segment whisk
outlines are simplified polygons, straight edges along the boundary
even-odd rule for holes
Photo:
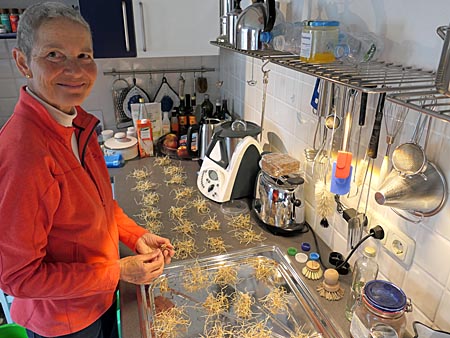
[[[396,105],[391,102],[386,108],[384,121],[386,130],[386,141],[387,145],[386,152],[381,165],[379,177],[379,186],[384,181],[389,171],[390,151],[391,147],[394,142],[396,137],[402,128],[406,117],[408,113],[409,109],[403,106]]]

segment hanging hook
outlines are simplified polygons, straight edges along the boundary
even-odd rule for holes
[[[268,58],[263,64],[261,68],[261,71],[265,74],[269,72],[271,70],[269,69],[270,70],[265,70],[264,68],[270,61]]]

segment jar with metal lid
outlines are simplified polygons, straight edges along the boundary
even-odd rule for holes
[[[300,60],[312,63],[326,63],[335,61],[334,50],[339,38],[339,22],[337,21],[323,20],[325,21],[304,21],[301,38]]]
[[[374,280],[366,283],[363,289],[361,297],[355,310],[352,319],[350,328],[351,338],[381,337],[390,338],[402,338],[405,332],[406,321],[405,312],[412,312],[412,306],[410,301],[401,289],[391,282],[380,280]]]

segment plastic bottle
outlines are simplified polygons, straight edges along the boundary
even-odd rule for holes
[[[165,111],[167,112],[163,112],[162,127],[162,135],[166,135],[166,134],[170,133],[171,129],[171,122],[169,118],[169,112]]]
[[[260,39],[262,42],[270,44],[274,50],[289,52],[297,55],[300,53],[301,41],[301,35],[303,23],[301,22],[297,22],[293,23],[289,22],[286,22],[276,27],[270,32],[262,32],[260,35]]]
[[[375,259],[376,253],[376,249],[371,246],[366,246],[363,252],[363,256],[359,258],[355,263],[353,271],[351,288],[347,300],[345,312],[346,318],[351,321],[355,308],[357,301],[361,295],[361,292],[365,284],[370,281],[376,279],[378,272],[378,265]]]
[[[349,33],[341,32],[339,35],[339,42],[336,46],[334,52],[336,59],[351,64],[358,64],[377,60],[382,52],[384,45],[381,39],[373,33],[367,32],[361,33],[363,32]]]

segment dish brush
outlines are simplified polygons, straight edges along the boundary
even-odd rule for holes
[[[331,216],[334,210],[334,196],[329,190],[326,184],[322,181],[318,181],[315,185],[315,190],[316,210],[319,215],[322,219],[321,218],[320,224],[324,227],[328,227],[327,217]]]
[[[307,278],[311,280],[317,280],[321,278],[323,274],[323,271],[320,265],[320,263],[314,260],[309,260],[306,264],[304,268],[302,270],[302,274]]]
[[[343,298],[344,294],[344,289],[340,287],[339,278],[339,273],[333,268],[325,270],[324,275],[324,279],[319,285],[316,289],[320,296],[324,298],[329,301],[337,301]]]

